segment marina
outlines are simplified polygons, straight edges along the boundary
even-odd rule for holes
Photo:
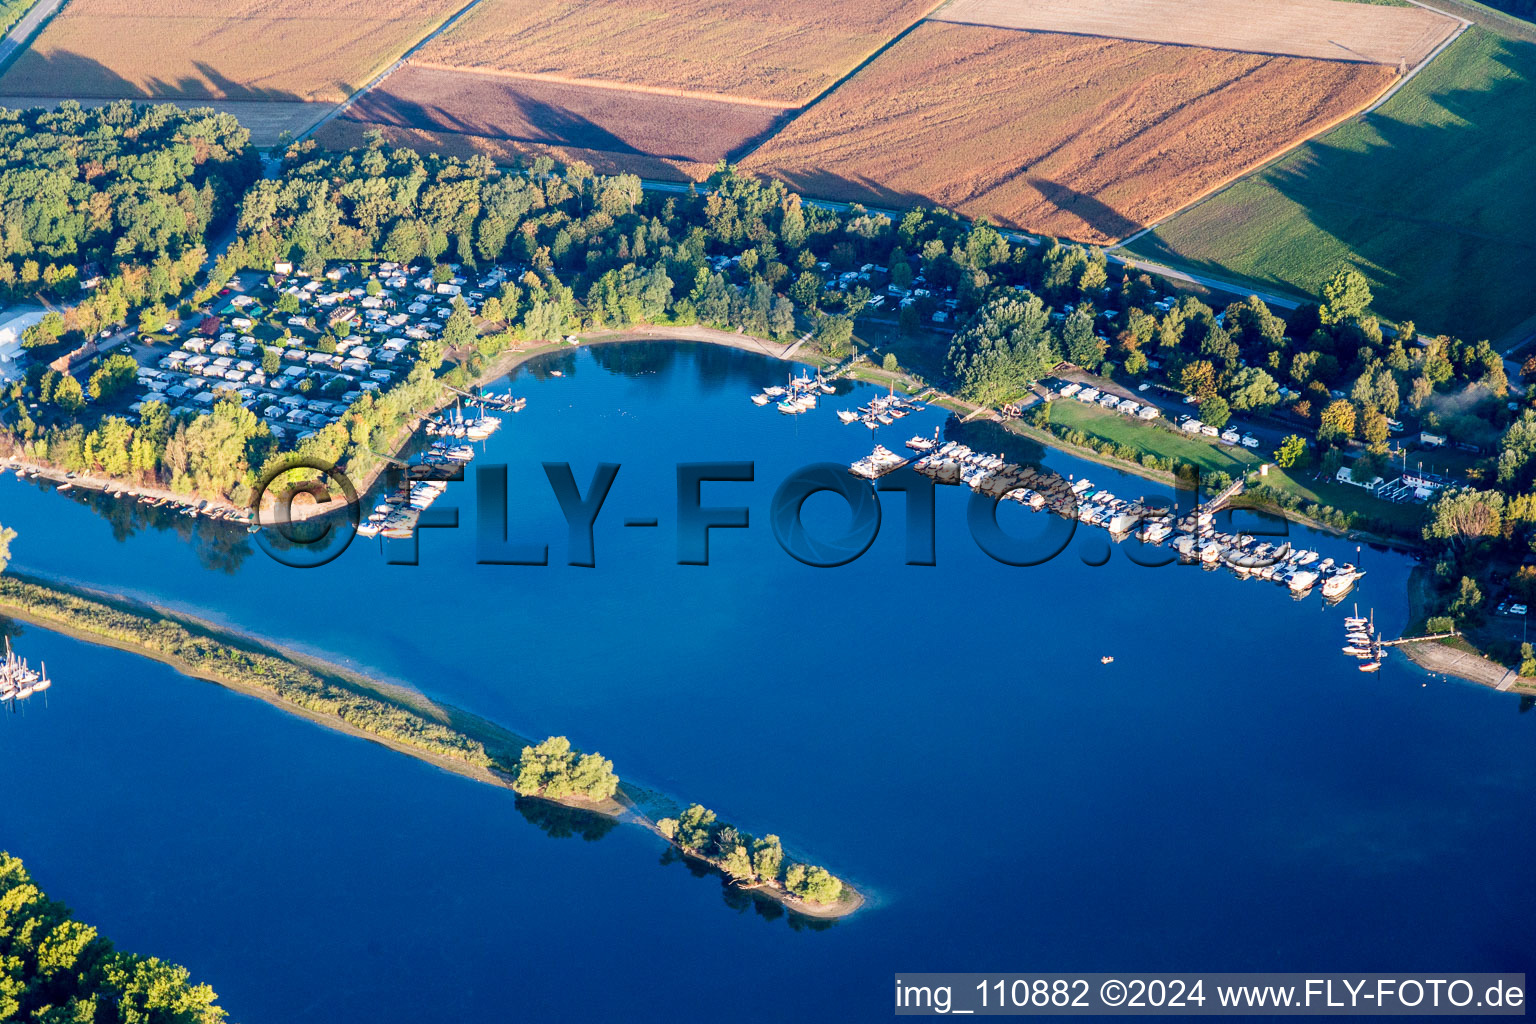
[[[17,656],[13,650],[7,637],[4,643],[4,656],[0,663],[0,705],[14,711],[19,702],[38,694],[44,693],[53,685],[46,672],[46,665],[42,664],[35,670],[31,668],[26,660]]]
[[[1016,502],[1034,511],[1048,511],[1064,518],[1106,530],[1115,541],[1133,538],[1146,545],[1170,545],[1182,561],[1214,569],[1225,566],[1241,579],[1258,579],[1282,585],[1299,599],[1319,588],[1326,603],[1338,603],[1365,574],[1354,565],[1320,557],[1317,551],[1293,548],[1289,542],[1273,543],[1248,533],[1216,531],[1215,516],[1241,489],[1240,479],[1182,517],[1172,509],[1148,503],[1144,498],[1122,498],[1084,478],[1073,480],[1050,471],[1008,462],[1002,455],[976,451],[957,441],[939,443],[937,429],[932,440],[919,435],[906,444],[920,455],[914,462],[877,445],[871,454],[849,465],[851,474],[871,481],[908,465],[941,484],[962,485],[990,498]]]

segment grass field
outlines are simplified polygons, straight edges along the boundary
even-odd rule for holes
[[[1353,262],[1371,279],[1379,312],[1393,319],[1414,319],[1420,330],[1499,340],[1534,312],[1530,267],[1536,248],[1536,188],[1531,187],[1536,146],[1536,44],[1509,40],[1474,26],[1374,114],[1348,122],[1267,169],[1175,217],[1128,248],[1133,253],[1191,268],[1239,274],[1256,281],[1314,295],[1339,266]]]
[[[1057,400],[1051,404],[1051,421],[1118,444],[1126,445],[1145,453],[1200,467],[1204,471],[1223,471],[1235,477],[1270,460],[1270,453],[1217,443],[1171,428],[1165,420],[1150,424],[1101,408],[1070,400]],[[1273,467],[1262,482],[1280,492],[1292,494],[1307,502],[1353,512],[1386,523],[1405,535],[1416,536],[1423,522],[1423,506],[1393,503],[1374,497],[1359,487],[1313,479],[1311,472],[1294,475]]]
[[[1206,471],[1218,470],[1236,476],[1259,465],[1264,459],[1260,454],[1238,446],[1215,443],[1173,428],[1165,420],[1149,423],[1097,406],[1068,399],[1051,402],[1051,423],[1069,427],[1114,443],[1127,445],[1147,454],[1173,459],[1176,463],[1195,465]]]
[[[354,104],[343,116],[357,122],[576,150],[604,152],[617,157],[654,158],[679,164],[713,165],[770,131],[783,115],[769,107],[449,71],[407,65]]]
[[[895,205],[934,203],[1005,225],[1095,243],[1121,239],[1366,104],[1386,87],[1395,74],[1385,67],[943,23],[924,23],[795,120],[741,163],[746,169],[774,174],[808,195]]]
[[[1454,18],[1420,7],[1340,3],[1335,0],[1028,0],[954,0],[936,16],[950,22],[1090,35],[1249,52],[1415,66],[1457,28]]]
[[[192,5],[183,0],[70,0],[0,78],[0,96],[133,97],[341,101],[457,10],[457,0],[403,0],[385,5],[363,0],[231,0],[215,5]]]
[[[420,60],[449,66],[602,81],[679,92],[726,95],[795,106],[808,102],[930,11],[937,0],[653,0],[486,0],[421,52]]]

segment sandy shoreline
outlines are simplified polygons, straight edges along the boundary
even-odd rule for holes
[[[1485,657],[1444,643],[1430,641],[1422,643],[1401,645],[1404,654],[1417,665],[1432,673],[1452,676],[1502,692],[1525,694],[1536,693],[1536,683],[1521,679],[1515,670]]]

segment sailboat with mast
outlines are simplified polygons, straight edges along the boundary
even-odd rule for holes
[[[12,650],[8,636],[4,643],[4,658],[0,662],[0,703],[14,706],[15,702],[29,697],[36,693],[45,691],[53,685],[47,675],[45,663],[41,664],[39,670],[32,670],[27,661],[17,656]]]

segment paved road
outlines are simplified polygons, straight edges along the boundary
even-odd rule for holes
[[[16,24],[0,43],[0,68],[4,67],[18,50],[22,49],[43,22],[53,14],[65,0],[40,0],[37,4]]]
[[[398,70],[417,52],[448,29],[479,4],[482,0],[471,0],[446,20],[437,28],[408,49],[400,58],[295,138],[295,142],[304,140],[348,109],[360,98],[373,89]]]

